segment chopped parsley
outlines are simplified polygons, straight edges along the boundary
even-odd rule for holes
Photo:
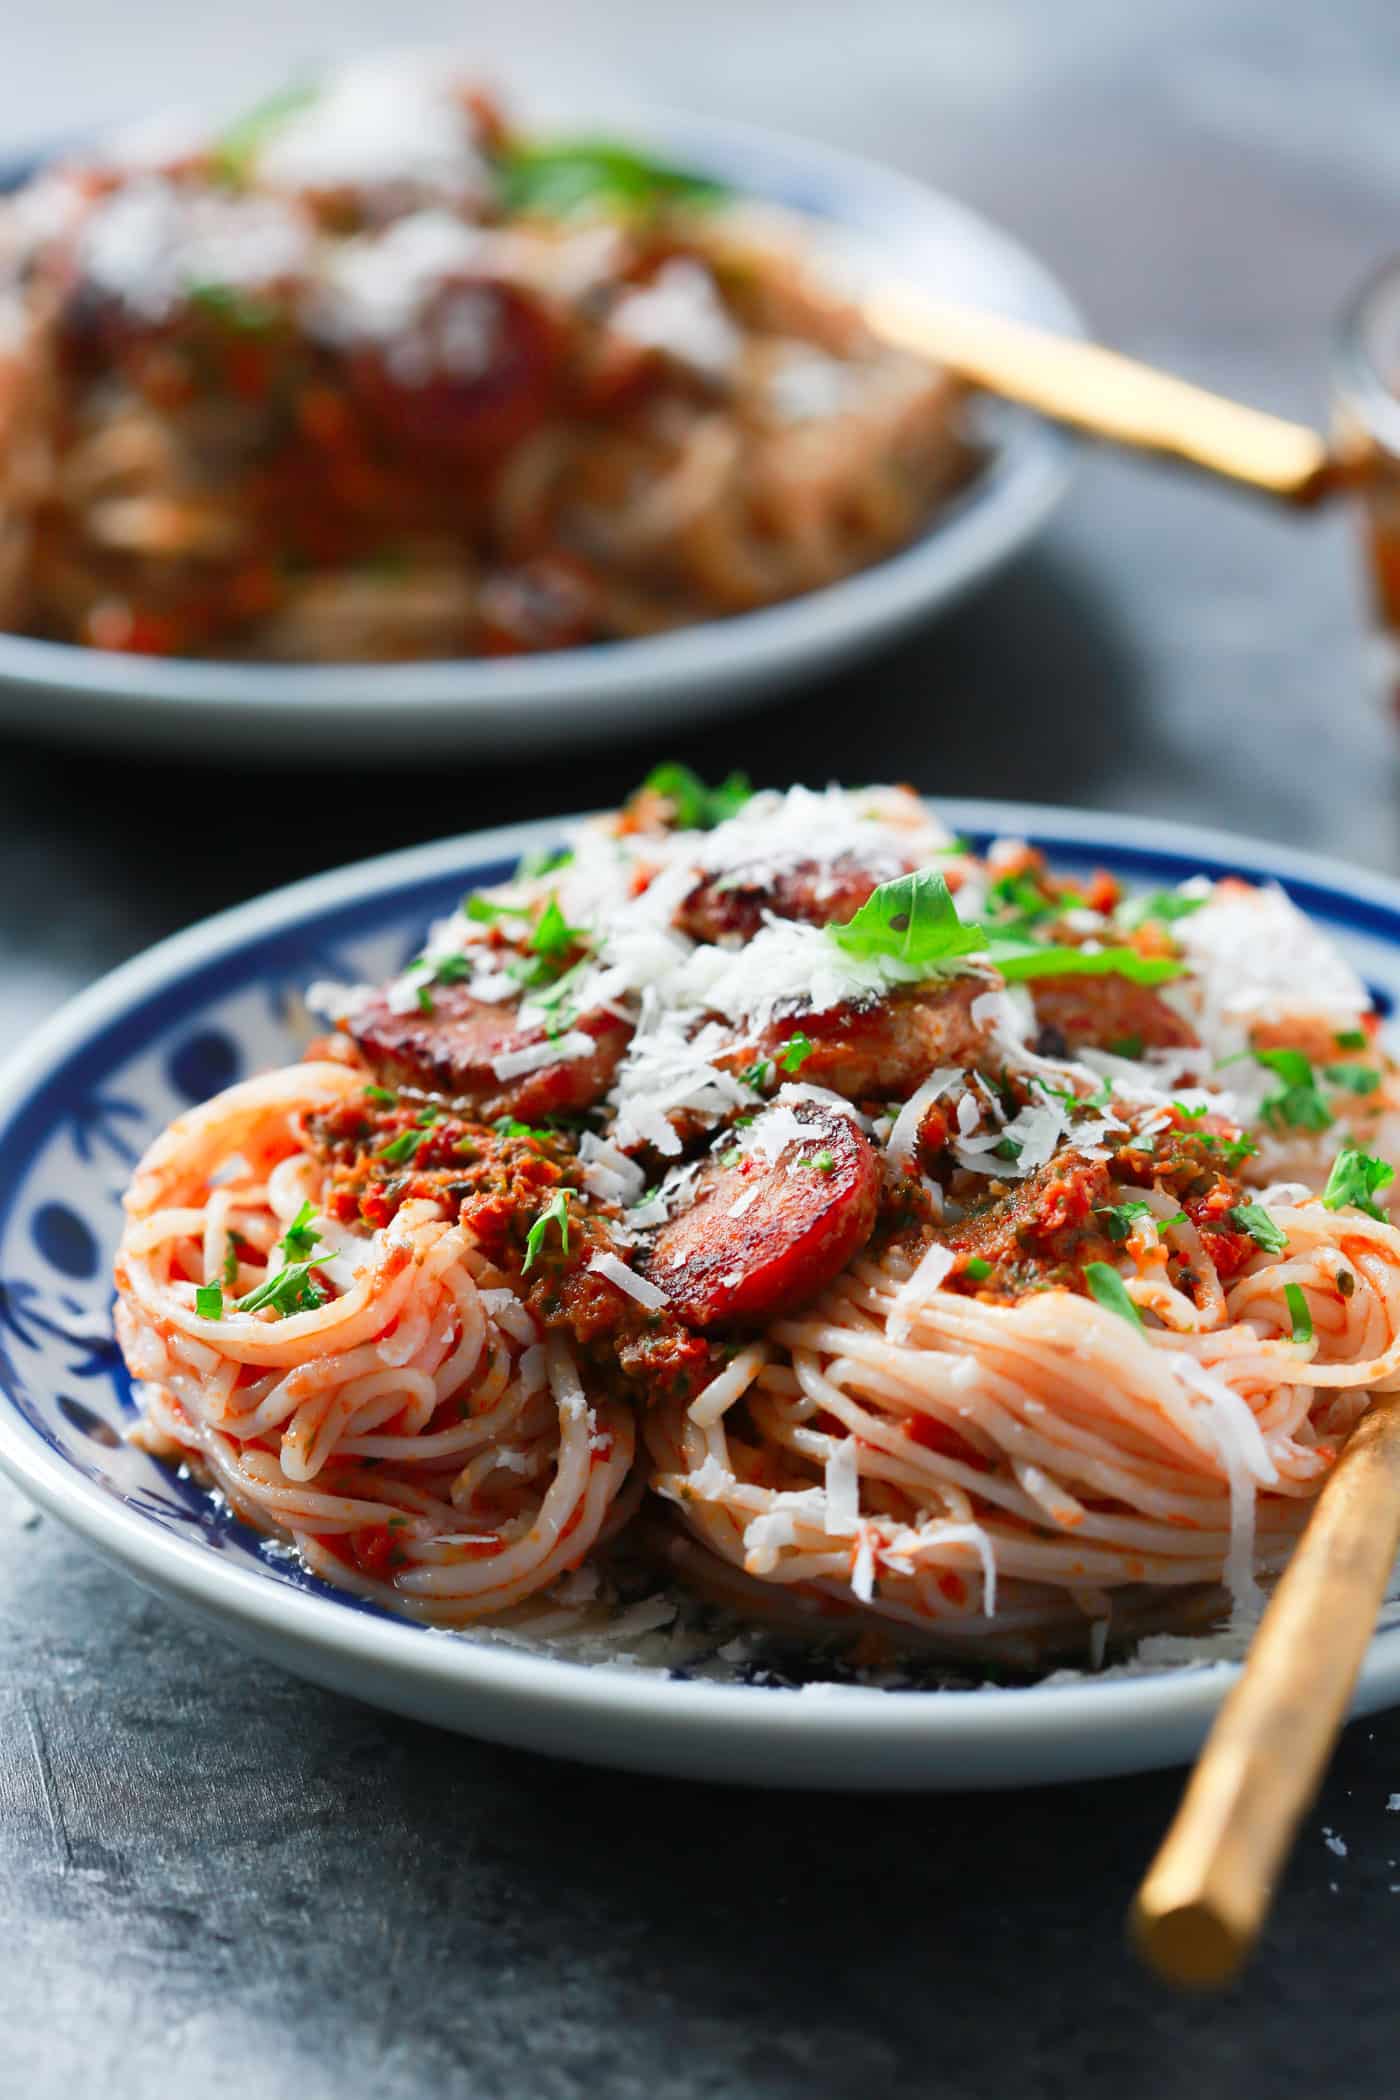
[[[1007,981],[1012,983],[1064,975],[1121,975],[1134,982],[1151,985],[1180,976],[1181,964],[1170,958],[1145,956],[1131,946],[1114,945],[1095,949],[1040,944],[1011,937],[993,936],[987,944],[988,959]]]
[[[964,1266],[964,1274],[976,1281],[983,1281],[992,1274],[992,1264],[983,1257],[973,1256],[968,1259]]]
[[[367,1099],[379,1105],[396,1106],[398,1102],[397,1092],[372,1083],[366,1085],[364,1091]]]
[[[226,1241],[222,1272],[223,1283],[230,1286],[236,1281],[240,1257],[240,1241],[236,1234],[230,1233]]]
[[[1199,910],[1207,900],[1201,896],[1184,895],[1181,891],[1160,890],[1126,899],[1115,915],[1119,925],[1131,932],[1146,922],[1172,923]]]
[[[391,1165],[402,1164],[414,1158],[426,1135],[426,1130],[412,1128],[402,1132],[378,1148],[374,1156]]]
[[[566,1255],[569,1251],[569,1229],[568,1192],[562,1188],[557,1190],[549,1203],[531,1226],[526,1239],[526,1257],[522,1266],[522,1273],[527,1272],[543,1251],[546,1238],[551,1225],[557,1226],[562,1250]]]
[[[280,1317],[286,1317],[294,1313],[313,1310],[325,1302],[326,1294],[310,1281],[310,1272],[317,1264],[313,1258],[289,1264],[237,1302],[237,1310],[250,1313],[269,1307]]]
[[[416,988],[415,996],[420,1011],[429,1015],[433,1012],[433,1001],[431,989],[426,985],[421,985]]]
[[[1141,1330],[1143,1326],[1141,1315],[1118,1272],[1107,1263],[1093,1262],[1086,1266],[1084,1274],[1090,1293],[1100,1305],[1124,1318]]]
[[[1350,1050],[1365,1050],[1368,1046],[1368,1039],[1364,1030],[1357,1029],[1337,1033],[1334,1037],[1334,1042],[1339,1049]]]
[[[1329,1064],[1323,1068],[1325,1078],[1334,1085],[1362,1096],[1371,1094],[1379,1088],[1382,1074],[1376,1068],[1351,1064]]]
[[[502,1115],[492,1126],[498,1136],[527,1139],[537,1143],[555,1139],[558,1134],[551,1129],[532,1126],[509,1115]]]
[[[1290,1282],[1284,1286],[1284,1296],[1292,1323],[1291,1340],[1299,1344],[1307,1344],[1314,1339],[1314,1326],[1305,1294],[1297,1283]]]
[[[1327,1130],[1333,1120],[1331,1112],[1317,1085],[1311,1064],[1305,1055],[1296,1049],[1280,1048],[1254,1051],[1255,1061],[1276,1073],[1282,1084],[1267,1095],[1261,1105],[1262,1114],[1274,1124],[1315,1131]]]
[[[1275,1255],[1287,1250],[1287,1235],[1266,1209],[1259,1202],[1251,1201],[1233,1207],[1229,1213],[1230,1221],[1238,1230],[1247,1234],[1261,1250]]]
[[[219,1283],[197,1286],[195,1294],[195,1308],[197,1316],[207,1319],[221,1319],[223,1315],[223,1290]]]
[[[561,911],[556,894],[552,892],[529,937],[528,946],[533,953],[547,957],[556,957],[579,943],[585,937],[583,929],[570,926]]]
[[[521,858],[516,871],[516,880],[538,879],[570,864],[575,857],[571,848],[558,848],[538,851]]]
[[[1132,1200],[1118,1205],[1105,1207],[1096,1211],[1096,1215],[1104,1220],[1106,1236],[1112,1241],[1121,1242],[1128,1239],[1134,1226],[1139,1219],[1152,1216],[1151,1206],[1143,1200]]]
[[[805,1034],[799,1032],[791,1037],[784,1046],[781,1058],[782,1069],[785,1073],[795,1074],[813,1053],[815,1046]]]
[[[753,791],[747,776],[740,772],[733,772],[715,788],[709,788],[691,768],[675,761],[658,765],[647,778],[640,792],[652,794],[671,803],[676,827],[683,830],[709,830],[732,817],[750,800]]]
[[[805,1166],[824,1174],[829,1174],[835,1170],[836,1162],[834,1154],[828,1150],[824,1150],[802,1162]]]
[[[742,1148],[737,1146],[729,1148],[718,1156],[718,1163],[725,1168],[730,1168],[738,1164],[744,1155]]]
[[[279,1244],[289,1261],[303,1260],[310,1255],[316,1243],[322,1236],[314,1225],[315,1210],[313,1204],[308,1200],[303,1203]]]
[[[494,923],[503,918],[529,917],[531,907],[524,905],[501,904],[493,902],[480,892],[468,893],[463,901],[462,910],[467,918],[478,923]]]
[[[293,83],[259,102],[232,123],[214,143],[212,156],[215,172],[223,181],[235,187],[242,187],[249,178],[262,148],[280,128],[316,99],[320,91],[317,82],[302,81]]]
[[[1140,1060],[1144,1050],[1144,1040],[1140,1034],[1132,1034],[1115,1039],[1107,1045],[1108,1053],[1127,1060]]]
[[[773,1068],[772,1059],[758,1059],[741,1075],[741,1082],[755,1091],[761,1091],[767,1084]]]
[[[1347,1145],[1341,1149],[1333,1163],[1322,1199],[1325,1206],[1333,1212],[1350,1205],[1378,1220],[1383,1219],[1384,1213],[1374,1200],[1375,1196],[1395,1180],[1395,1169],[1389,1163]]]
[[[532,212],[557,217],[601,206],[616,212],[636,212],[670,204],[705,206],[720,202],[729,194],[725,187],[712,179],[659,162],[611,140],[584,140],[534,144],[512,143],[497,162],[506,212]]]

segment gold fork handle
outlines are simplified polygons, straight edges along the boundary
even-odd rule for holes
[[[894,286],[870,293],[862,306],[868,325],[886,340],[933,360],[968,383],[1108,441],[1174,458],[1300,506],[1313,504],[1336,483],[1339,470],[1324,438],[1312,429],[1225,398],[1111,350],[994,315],[936,302]]]

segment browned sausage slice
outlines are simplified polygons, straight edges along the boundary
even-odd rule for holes
[[[848,1116],[806,1102],[790,1110],[779,1102],[707,1166],[699,1177],[692,1207],[659,1230],[646,1267],[686,1323],[702,1330],[729,1324],[761,1324],[815,1296],[849,1263],[870,1236],[877,1210],[881,1174],[874,1149]]]
[[[773,1023],[732,1062],[743,1068],[753,1064],[755,1057],[772,1059],[780,1072],[790,1069],[783,1061],[786,1048],[798,1036],[811,1046],[794,1070],[798,1083],[821,1086],[852,1101],[905,1099],[939,1066],[974,1069],[987,1048],[987,1029],[972,1018],[971,1006],[992,987],[985,977],[964,976],[895,994],[866,1006],[847,1004],[822,1013],[796,1015]]]
[[[486,1120],[508,1113],[529,1121],[590,1106],[606,1092],[631,1035],[630,1026],[606,1011],[585,1014],[571,1026],[594,1040],[594,1051],[579,1057],[554,1060],[530,1071],[503,1079],[494,1069],[496,1061],[547,1043],[543,1026],[521,1027],[515,1007],[475,999],[461,984],[436,987],[431,1012],[394,1013],[382,992],[353,1019],[349,1030],[382,1083],[442,1095]]]
[[[772,870],[739,867],[727,873],[707,876],[685,897],[674,918],[678,928],[700,942],[716,942],[728,937],[750,938],[759,930],[766,912],[783,919],[821,925],[842,923],[859,911],[880,884],[910,871],[916,863],[889,853],[867,858],[844,852],[827,863],[812,858]]]
[[[1140,1043],[1143,1048],[1195,1047],[1198,1039],[1190,1025],[1151,988],[1114,973],[1102,976],[1069,976],[1035,981],[1031,986],[1036,1017],[1042,1029],[1053,1030],[1068,1051],[1083,1047],[1112,1050],[1115,1045]]]

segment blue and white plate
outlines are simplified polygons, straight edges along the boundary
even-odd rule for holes
[[[523,658],[373,666],[285,666],[143,658],[0,634],[0,722],[43,734],[209,755],[314,752],[319,763],[370,757],[416,761],[429,751],[492,754],[621,734],[674,705],[691,721],[841,664],[945,608],[1034,534],[1068,479],[1069,441],[1024,412],[1006,410],[989,421],[991,451],[987,465],[910,546],[858,575],[782,605],[661,635]],[[1061,332],[1083,332],[1075,307],[1047,270],[1011,237],[948,197],[893,171],[836,150],[741,125],[630,105],[596,114],[615,134],[754,198],[803,214],[847,274],[911,285]]]
[[[612,1646],[528,1644],[483,1633],[445,1633],[402,1621],[316,1581],[194,1486],[123,1441],[133,1403],[109,1322],[121,1193],[137,1155],[172,1115],[245,1074],[297,1057],[309,1032],[297,994],[311,977],[371,977],[397,966],[467,886],[500,881],[521,853],[558,843],[559,826],[538,823],[423,847],[299,884],[199,925],[119,969],[63,1010],[0,1074],[0,1463],[26,1493],[142,1582],[264,1658],[354,1696],[468,1733],[595,1762],[711,1779],[871,1788],[992,1786],[1091,1776],[1171,1764],[1193,1752],[1235,1673],[1226,1662],[1062,1678],[1029,1689],[923,1690],[823,1683],[782,1689],[714,1643],[678,1658],[673,1634],[646,1631],[651,1607],[632,1608]],[[1400,993],[1400,883],[1208,832],[1024,806],[974,802],[939,805],[949,824],[974,838],[1028,836],[1068,869],[1106,866],[1135,884],[1175,882],[1198,871],[1278,878],[1354,959],[1387,1013]],[[1400,1624],[1376,1635],[1356,1698],[1358,1712],[1400,1702]]]

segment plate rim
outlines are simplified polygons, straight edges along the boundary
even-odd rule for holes
[[[375,730],[382,709],[391,722],[413,707],[431,721],[472,722],[495,742],[519,743],[541,716],[576,708],[579,732],[614,721],[660,684],[684,685],[696,696],[774,682],[873,645],[905,622],[952,603],[1032,537],[1066,491],[1077,448],[1072,436],[1026,412],[1011,411],[1005,452],[933,518],[917,538],[864,570],[775,605],[683,627],[659,636],[624,639],[515,659],[449,658],[422,663],[281,665],[213,659],[132,656],[0,632],[0,709],[39,694],[63,703],[70,722],[115,704],[128,726],[139,713],[147,735],[165,733],[188,713],[191,741],[199,726],[235,722],[251,726],[293,704],[317,730],[330,715],[352,734]],[[615,97],[616,121],[716,141],[721,152],[773,154],[827,178],[834,194],[899,197],[908,211],[962,230],[976,248],[1001,257],[1045,306],[1045,324],[1082,336],[1087,326],[1078,304],[1045,259],[1010,229],[942,187],[862,153],[786,130],[630,97]],[[51,149],[42,144],[5,157],[0,180],[41,168]],[[958,572],[931,594],[923,569],[950,565]],[[519,732],[488,719],[497,708],[522,718]],[[81,142],[59,139],[51,148],[60,153]]]
[[[1082,1759],[1084,1732],[1168,1739],[1174,1753],[1202,1731],[1238,1674],[1239,1664],[1217,1660],[1125,1678],[930,1692],[839,1686],[830,1698],[803,1697],[786,1688],[724,1684],[559,1657],[442,1633],[281,1584],[161,1529],[51,1451],[0,1390],[0,1468],[38,1504],[142,1580],[251,1641],[260,1635],[346,1668],[368,1667],[418,1687],[426,1701],[479,1692],[550,1715],[566,1737],[570,1722],[638,1728],[656,1741],[695,1726],[738,1749],[763,1741],[841,1763],[863,1747],[874,1770],[848,1774],[848,1786],[898,1784],[879,1757],[904,1765],[915,1747],[931,1761],[923,1784],[939,1785],[938,1761],[1005,1751],[1008,1736],[1031,1731],[1051,1778],[1055,1750],[1071,1745],[1082,1755],[1064,1777],[1162,1762],[1148,1751],[1129,1763]],[[8,1132],[57,1067],[153,994],[176,989],[196,964],[214,963],[259,937],[290,930],[316,911],[366,902],[386,890],[440,878],[552,842],[577,816],[560,815],[452,837],[371,857],[286,885],[197,922],[124,962],[67,1002],[0,1066],[0,1160]],[[1041,837],[1064,849],[1155,854],[1267,876],[1400,921],[1400,881],[1333,858],[1209,828],[1035,803],[934,796],[931,806],[958,830]],[[1372,1638],[1352,1712],[1400,1699],[1400,1627]],[[27,1149],[14,1167],[0,1168],[0,1221],[7,1215],[30,1161]]]

